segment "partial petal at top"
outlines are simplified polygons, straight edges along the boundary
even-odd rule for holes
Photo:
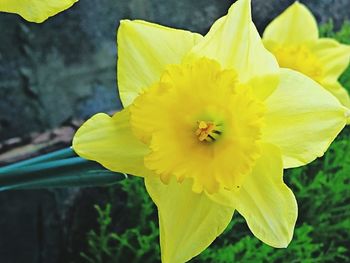
[[[21,16],[25,19],[31,22],[41,23],[50,17],[56,15],[56,14],[65,10],[72,6],[72,5],[79,0],[0,0],[0,11],[19,14]]]
[[[349,113],[348,109],[342,106],[334,96],[313,80],[298,72],[288,69],[281,69],[281,83],[275,92],[266,100],[267,110],[265,117],[266,126],[263,129],[263,140],[279,146],[282,151],[284,164],[284,168],[298,167],[306,164],[323,155],[331,143],[346,124],[346,117]]]
[[[172,180],[168,185],[163,184],[158,177],[149,176],[145,178],[146,187],[148,192],[157,206],[159,215],[160,233],[160,240],[162,259],[162,263],[184,263],[200,253],[212,243],[225,229],[231,220],[234,210],[233,208],[229,208],[218,204],[210,200],[205,193],[197,194],[192,191],[192,181],[187,179],[183,182],[179,184],[176,180]]]
[[[123,20],[120,25],[117,38],[118,48],[118,86],[121,99],[124,107],[130,105],[143,89],[147,88],[158,81],[166,66],[170,64],[177,64],[181,62],[184,56],[202,37],[201,35],[192,33],[188,31],[174,29],[143,21],[136,20],[136,21]]]
[[[314,17],[307,7],[302,4],[298,2],[295,2],[281,14],[270,23],[265,30],[263,35],[263,39],[269,41],[273,41],[279,43],[296,44],[309,41],[316,40],[318,37],[318,30],[317,23]]]
[[[130,174],[138,176],[145,176],[153,173],[145,168],[143,163],[143,159],[146,154],[148,154],[148,148],[134,137],[130,127],[130,114],[128,109],[124,109],[123,111],[116,113],[113,117],[100,113],[95,115],[83,124],[77,132],[73,140],[73,149],[81,157],[98,162],[108,169],[113,171]]]
[[[297,204],[293,192],[283,183],[283,167],[280,149],[272,145],[266,144],[262,146],[262,156],[257,162],[251,174],[246,179],[237,197],[237,210],[246,220],[249,227],[255,236],[267,244],[271,246],[280,248],[285,247],[289,244],[293,236],[293,232],[297,217]]]
[[[269,80],[271,89],[275,88],[278,82],[278,65],[273,55],[267,51],[263,45],[260,37],[251,19],[251,11],[250,0],[239,0],[232,5],[228,12],[227,16],[223,17],[216,21],[209,32],[204,38],[204,40],[197,44],[191,51],[191,56],[195,56],[199,57],[203,56],[218,60],[224,68],[232,68],[237,72],[241,82],[246,82],[254,78],[258,78],[264,76],[270,76]]]

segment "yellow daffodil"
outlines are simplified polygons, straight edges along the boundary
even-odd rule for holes
[[[255,236],[273,247],[286,247],[291,240],[297,216],[297,205],[293,192],[283,183],[283,169],[307,164],[324,153],[330,144],[345,125],[349,112],[337,99],[308,77],[289,69],[280,69],[273,55],[266,50],[251,19],[250,0],[238,0],[229,10],[228,14],[215,22],[208,34],[204,36],[186,31],[169,28],[142,21],[122,20],[118,33],[118,81],[121,100],[125,109],[111,117],[100,113],[88,120],[77,132],[73,141],[73,148],[82,157],[99,162],[108,169],[143,177],[148,192],[158,208],[160,231],[161,256],[163,263],[179,263],[188,261],[209,246],[217,236],[223,232],[236,210],[244,217]]]
[[[319,38],[317,23],[311,12],[302,3],[296,2],[288,8],[268,25],[263,35],[263,40],[266,48],[274,54],[278,61],[280,67],[293,69],[306,75],[316,81],[338,98],[341,103],[350,109],[350,100],[348,92],[341,85],[337,80],[349,64],[350,54],[350,46],[338,43],[336,40],[327,38]]]
[[[0,0],[0,12],[14,13],[18,14],[28,21],[33,22],[39,23],[43,22],[50,17],[71,7],[74,3],[79,0]]]

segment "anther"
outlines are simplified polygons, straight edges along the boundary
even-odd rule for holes
[[[216,140],[221,134],[222,132],[220,131],[218,126],[211,122],[202,121],[198,121],[198,127],[196,131],[195,130],[195,134],[201,142],[203,141],[212,142]]]

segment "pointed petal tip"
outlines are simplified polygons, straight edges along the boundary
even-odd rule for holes
[[[346,121],[349,126],[350,122],[350,109],[346,108],[345,115],[344,113],[346,120]]]
[[[200,253],[208,247],[224,230],[230,222],[232,218],[234,210],[233,208],[225,207],[211,201],[204,193],[198,194],[192,191],[192,184],[191,180],[185,180],[180,184],[173,178],[168,185],[164,185],[157,177],[145,177],[145,182],[147,191],[157,206],[159,215],[161,257],[163,263],[181,263],[186,262]]]
[[[300,2],[296,1],[292,5],[288,6],[285,10],[270,22],[267,26],[263,34],[263,39],[273,41],[277,43],[282,43],[295,44],[310,41],[317,40],[319,35],[318,31],[317,22],[314,16],[308,7]]]
[[[249,228],[256,237],[268,245],[277,248],[285,248],[291,242],[298,213],[297,208],[297,201],[292,191],[283,181],[283,169],[281,152],[279,148],[272,144],[264,144],[261,145],[263,149],[261,158],[258,160],[252,173],[243,184],[239,194],[237,206],[237,211],[245,218]]]
[[[271,53],[267,52],[262,43],[261,38],[252,21],[251,10],[251,0],[237,0],[230,8],[227,15],[220,18],[213,24],[209,32],[205,35],[204,40],[200,42],[191,50],[190,55],[195,58],[205,57],[217,60],[223,68],[236,70],[242,83],[247,82],[256,77],[260,77],[277,73],[278,65],[275,59]]]
[[[284,240],[281,240],[273,242],[274,243],[270,242],[264,240],[263,242],[270,246],[275,248],[284,249],[288,247],[291,242],[293,237],[293,233]]]
[[[242,12],[243,11],[247,12],[250,16],[251,18],[251,0],[238,0],[232,4],[228,11],[229,16],[232,12],[236,12],[235,10],[236,8],[240,8],[243,10],[239,10]]]
[[[120,22],[120,26],[121,26],[128,23],[129,22],[131,21],[128,19],[124,19],[120,20],[119,24]]]
[[[298,1],[296,1],[286,9],[287,10],[285,11],[290,10],[294,12],[300,12],[305,14],[303,15],[307,14],[313,17],[314,19],[314,17],[310,9],[304,4]]]
[[[298,1],[296,1],[289,7],[300,8],[305,7],[303,8],[307,7],[302,3]]]
[[[132,22],[132,20],[126,19],[122,19],[121,21],[120,19],[119,26],[117,29],[118,33],[119,32],[126,27],[129,27]]]
[[[283,153],[284,169],[302,166],[313,161],[318,157],[322,156],[336,137],[345,126],[346,119],[344,115],[347,110],[332,94],[317,83],[311,79],[306,77],[300,73],[289,69],[281,69],[281,82],[279,88],[266,100],[268,111],[265,116],[266,125],[263,129],[263,139],[280,147]],[[299,105],[296,109],[295,105]]]

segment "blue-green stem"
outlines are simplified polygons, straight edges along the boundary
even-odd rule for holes
[[[50,188],[73,187],[102,186],[113,184],[121,180],[126,178],[126,175],[109,171],[96,162],[86,160],[76,156],[73,150],[69,148],[40,156],[14,164],[0,168],[0,191],[20,189],[33,189]]]

